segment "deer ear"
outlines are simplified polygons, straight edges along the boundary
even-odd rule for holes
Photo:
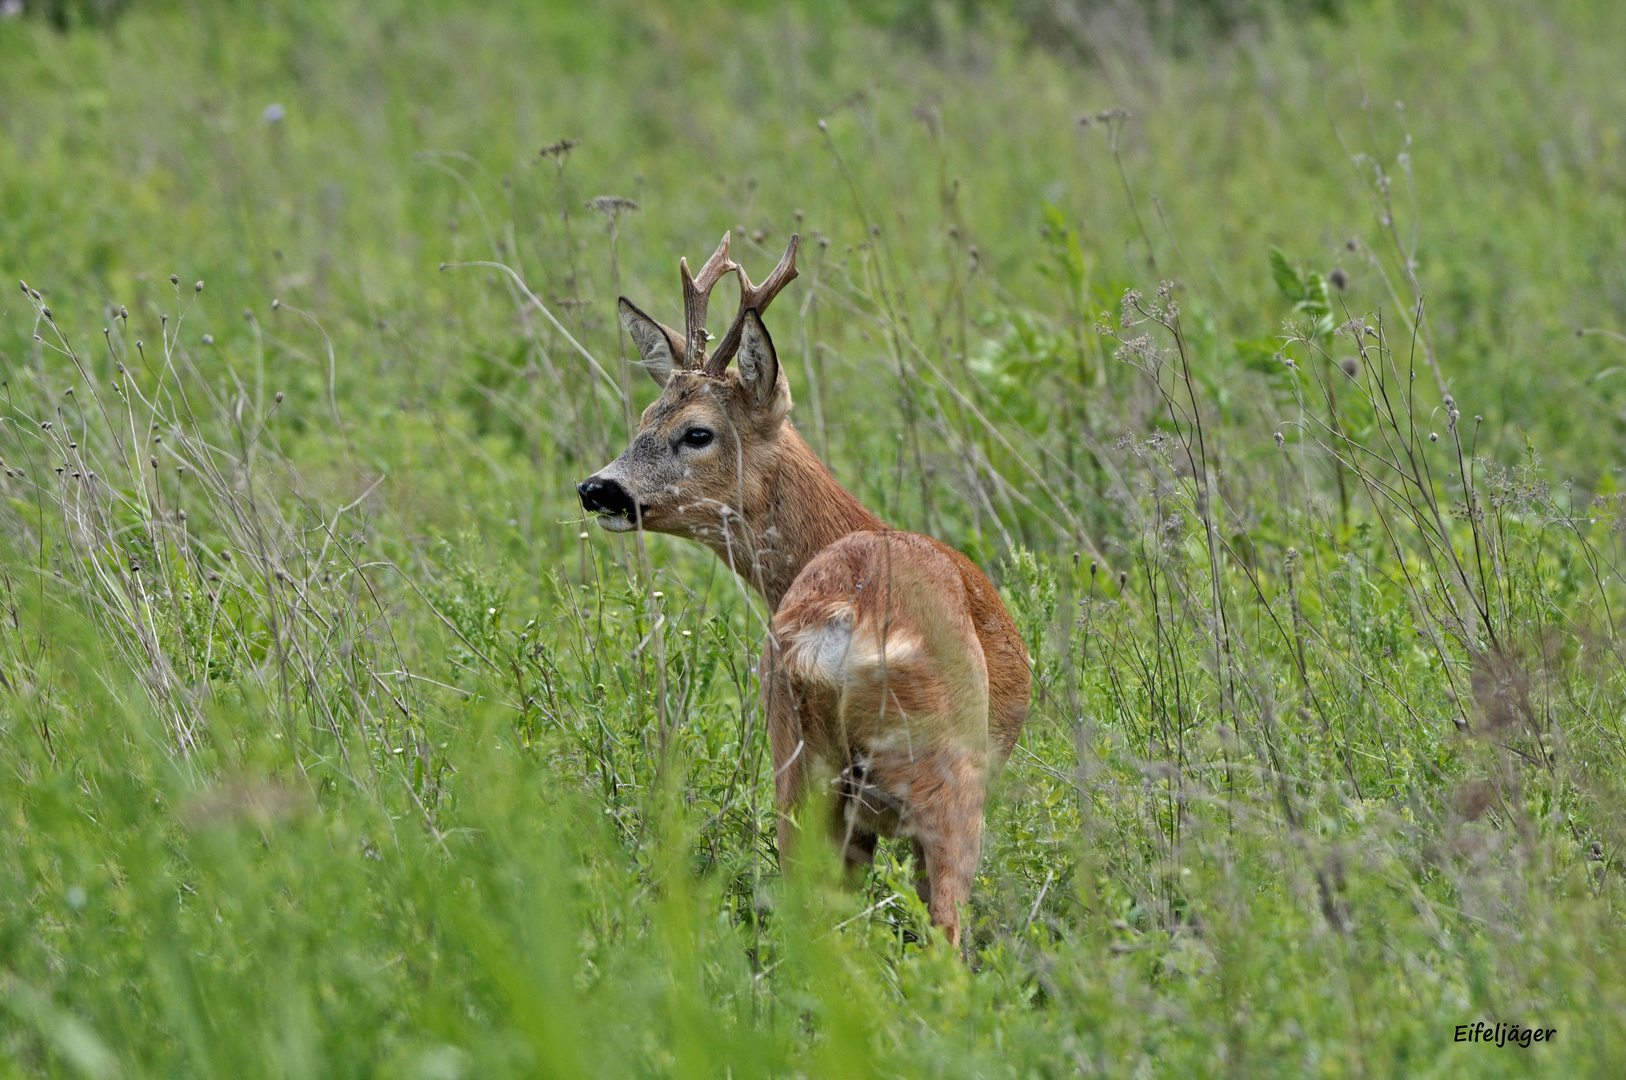
[[[680,366],[685,350],[682,336],[652,318],[623,297],[618,300],[618,311],[620,324],[633,340],[643,366],[658,385],[665,386],[674,368]]]
[[[780,368],[774,346],[755,309],[750,309],[743,317],[739,347],[735,359],[740,384],[760,407],[767,407],[775,401],[778,389]]]

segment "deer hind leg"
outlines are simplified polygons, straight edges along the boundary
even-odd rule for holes
[[[762,674],[762,694],[774,774],[775,804],[778,812],[777,833],[779,859],[782,868],[787,868],[793,858],[800,830],[793,815],[802,805],[807,795],[809,755],[798,697],[780,659],[776,642],[771,635],[765,646],[759,670]]]
[[[904,752],[878,757],[873,784],[888,793],[902,809],[898,831],[910,837],[916,858],[916,890],[928,907],[930,919],[957,946],[960,942],[960,907],[968,901],[980,856],[983,822],[986,765],[981,754],[961,747],[947,746],[915,755]]]
[[[923,808],[912,817],[916,843],[923,859],[928,894],[925,898],[932,924],[943,930],[952,944],[958,947],[961,942],[960,909],[969,900],[980,855],[983,821],[981,792],[977,792],[975,805],[935,805]]]

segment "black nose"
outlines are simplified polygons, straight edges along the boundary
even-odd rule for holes
[[[633,517],[636,509],[634,501],[617,480],[593,476],[579,483],[577,489],[582,506],[589,512]]]

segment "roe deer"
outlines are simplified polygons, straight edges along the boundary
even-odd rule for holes
[[[852,875],[871,862],[879,835],[908,836],[913,843],[920,892],[935,925],[960,944],[960,905],[967,901],[979,858],[987,784],[1018,740],[1029,706],[1030,668],[1017,628],[988,578],[966,556],[927,536],[892,530],[840,485],[787,420],[792,404],[786,377],[760,315],[795,275],[796,236],[767,280],[756,286],[730,258],[728,233],[696,278],[680,260],[686,327],[681,335],[620,298],[619,317],[662,395],[646,410],[631,445],[613,462],[577,486],[582,505],[609,531],[643,529],[691,538],[709,546],[761,594],[774,612],[759,671],[774,767],[781,861],[789,856],[798,826],[793,816],[814,793],[822,793],[830,830]],[[738,315],[709,358],[706,313],[711,288],[729,272],[736,273],[741,291]]]

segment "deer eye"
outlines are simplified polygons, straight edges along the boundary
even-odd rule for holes
[[[701,427],[694,427],[685,432],[681,440],[683,445],[697,448],[709,445],[714,440],[714,433],[709,429]]]

